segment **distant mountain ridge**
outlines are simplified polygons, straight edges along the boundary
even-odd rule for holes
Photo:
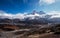
[[[3,22],[7,23],[5,22],[10,23],[13,21],[15,23],[26,23],[24,22],[29,23],[60,23],[60,18],[50,18],[55,15],[51,15],[47,14],[44,12],[43,11],[37,12],[34,10],[32,13],[28,14],[19,14],[11,16],[3,16],[5,15],[1,16],[0,17],[0,23],[5,23]]]

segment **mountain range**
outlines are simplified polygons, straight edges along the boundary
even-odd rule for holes
[[[56,16],[60,14],[47,14],[44,12],[43,11],[37,12],[35,10],[31,13],[25,13],[27,14],[23,13],[25,14],[20,14],[19,12],[19,14],[7,16],[8,15],[0,15],[0,23],[13,23],[11,22],[16,23],[32,23],[37,24],[35,23],[40,24],[53,23],[60,23],[60,17],[58,17]]]

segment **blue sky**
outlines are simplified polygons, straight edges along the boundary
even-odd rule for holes
[[[49,11],[60,11],[60,0],[0,0],[0,10],[3,11],[7,12],[8,13],[14,13],[12,14],[18,13],[31,12],[34,10],[38,11],[42,11],[40,10],[48,12]]]

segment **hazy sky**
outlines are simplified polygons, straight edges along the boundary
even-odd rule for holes
[[[19,13],[30,12],[34,10],[38,11],[42,11],[40,10],[44,11],[48,11],[46,12],[51,11],[60,11],[60,0],[0,0],[0,11],[4,11],[8,13]]]

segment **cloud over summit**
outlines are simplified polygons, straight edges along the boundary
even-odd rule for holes
[[[26,18],[35,19],[35,17],[42,18],[60,18],[60,12],[58,11],[51,11],[47,13],[43,14],[36,13],[34,14],[30,14],[26,13],[22,14],[22,13],[13,14],[7,13],[3,11],[0,11],[0,18],[4,18],[15,19],[25,19]],[[48,17],[49,16],[51,17]]]

